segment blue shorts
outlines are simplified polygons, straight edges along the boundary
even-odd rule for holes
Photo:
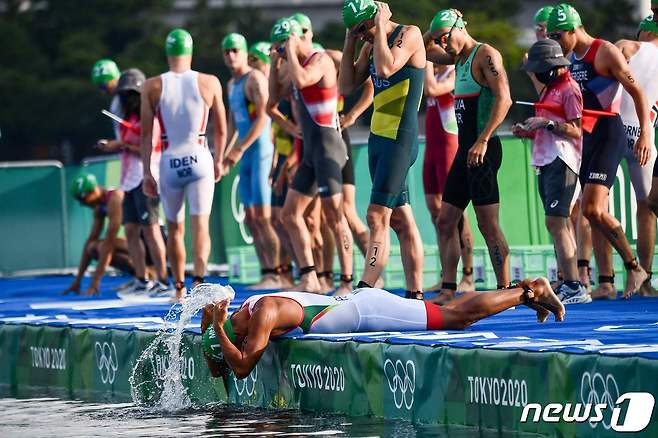
[[[271,144],[260,147],[255,142],[244,154],[241,159],[239,176],[240,178],[238,189],[241,202],[246,207],[270,205],[272,193],[269,181],[273,157],[273,148]]]

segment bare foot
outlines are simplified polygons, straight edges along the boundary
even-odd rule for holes
[[[464,274],[458,286],[458,291],[463,292],[475,292],[475,287],[473,279],[473,275],[466,275]]]
[[[324,277],[319,279],[319,280],[321,287],[321,293],[323,294],[327,294],[334,290],[335,289],[334,285],[334,281],[333,278]]]
[[[530,300],[530,304],[537,305],[554,314],[556,321],[563,321],[566,312],[564,306],[553,290],[547,278],[540,277],[528,283],[533,293],[529,296]],[[542,317],[545,322],[547,316],[545,313],[534,307],[533,309],[537,310],[537,316],[541,323],[542,321]]]
[[[582,267],[578,268],[579,275],[579,279],[582,285],[587,289],[588,293],[592,294],[592,289],[590,279],[589,268],[587,267]]]
[[[651,282],[648,278],[642,285],[640,289],[640,295],[644,297],[658,297],[658,290],[656,290],[651,284]]]
[[[430,287],[424,288],[425,292],[440,292],[441,290],[442,283],[437,283],[437,284]]]
[[[266,275],[262,280],[262,281],[258,283],[247,288],[249,290],[273,290],[282,288],[282,283],[278,275]]]
[[[591,293],[592,300],[616,300],[617,296],[617,291],[615,288],[614,284],[610,283],[600,283],[598,288]]]
[[[627,280],[625,289],[623,295],[623,299],[628,299],[632,296],[639,291],[642,285],[649,277],[646,271],[638,264],[635,268],[627,271]]]
[[[294,286],[294,281],[290,278],[284,275],[280,276],[280,288],[286,290],[284,289],[289,289]]]
[[[455,294],[457,293],[454,291],[445,289],[440,292],[436,297],[430,300],[431,303],[436,304],[442,306],[448,303],[456,298]]]
[[[334,296],[338,296],[338,297],[347,295],[353,292],[354,289],[352,283],[342,282],[341,282],[340,286],[335,290]]]
[[[176,296],[171,299],[170,301],[173,305],[177,303],[183,305],[185,302],[185,296],[187,295],[187,291],[186,287],[181,289],[177,289],[176,292]]]

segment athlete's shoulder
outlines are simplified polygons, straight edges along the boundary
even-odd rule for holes
[[[150,77],[145,81],[144,86],[144,90],[148,90],[147,91],[160,89],[162,86],[162,79],[161,75],[157,75],[157,76]]]
[[[482,43],[478,51],[478,55],[483,56],[494,56],[498,57],[502,59],[502,56],[499,50],[487,43]]]
[[[247,80],[252,83],[259,82],[267,82],[268,80],[267,76],[264,73],[257,69],[252,69]]]

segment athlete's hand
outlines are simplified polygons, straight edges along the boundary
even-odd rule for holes
[[[524,123],[526,131],[534,131],[538,130],[543,129],[548,125],[549,119],[542,117],[529,117]]]
[[[65,290],[60,294],[63,295],[67,295],[71,293],[74,293],[78,295],[80,294],[80,282],[76,280]]]
[[[294,54],[295,48],[299,45],[300,41],[301,41],[299,36],[295,33],[291,33],[288,39],[285,44],[286,49],[287,49],[289,54]]]
[[[350,111],[349,113],[340,116],[340,126],[343,130],[353,126],[356,121],[356,119]]]
[[[486,153],[487,149],[487,145],[488,141],[483,139],[478,139],[474,145],[470,149],[468,153],[467,164],[471,167],[476,167],[482,165],[484,162],[484,157]]]
[[[145,173],[143,183],[143,191],[145,195],[152,198],[156,198],[158,196],[158,192],[157,183],[155,179],[150,172],[149,173]]]
[[[220,180],[224,175],[223,169],[221,164],[220,164],[218,160],[214,160],[213,163],[214,175],[214,179],[216,183],[220,181]]]
[[[376,14],[374,18],[375,26],[382,27],[386,25],[392,16],[392,13],[387,3],[374,1],[378,9]]]
[[[284,168],[282,170],[274,181],[273,186],[272,184],[272,189],[277,196],[281,196],[283,193],[287,180],[287,172]]]
[[[646,131],[642,131],[642,133],[636,142],[634,150],[636,159],[641,166],[645,166],[648,162],[650,158],[651,152],[651,147],[653,147],[649,141],[649,137]]]
[[[84,296],[98,296],[99,294],[99,285],[94,283],[93,283],[81,294]]]
[[[213,324],[221,327],[227,319],[228,315],[228,308],[229,300],[225,300],[214,304],[213,313]]]

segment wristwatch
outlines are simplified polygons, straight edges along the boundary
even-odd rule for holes
[[[557,126],[556,122],[549,120],[546,126],[545,125],[545,130],[551,132],[555,130]]]

